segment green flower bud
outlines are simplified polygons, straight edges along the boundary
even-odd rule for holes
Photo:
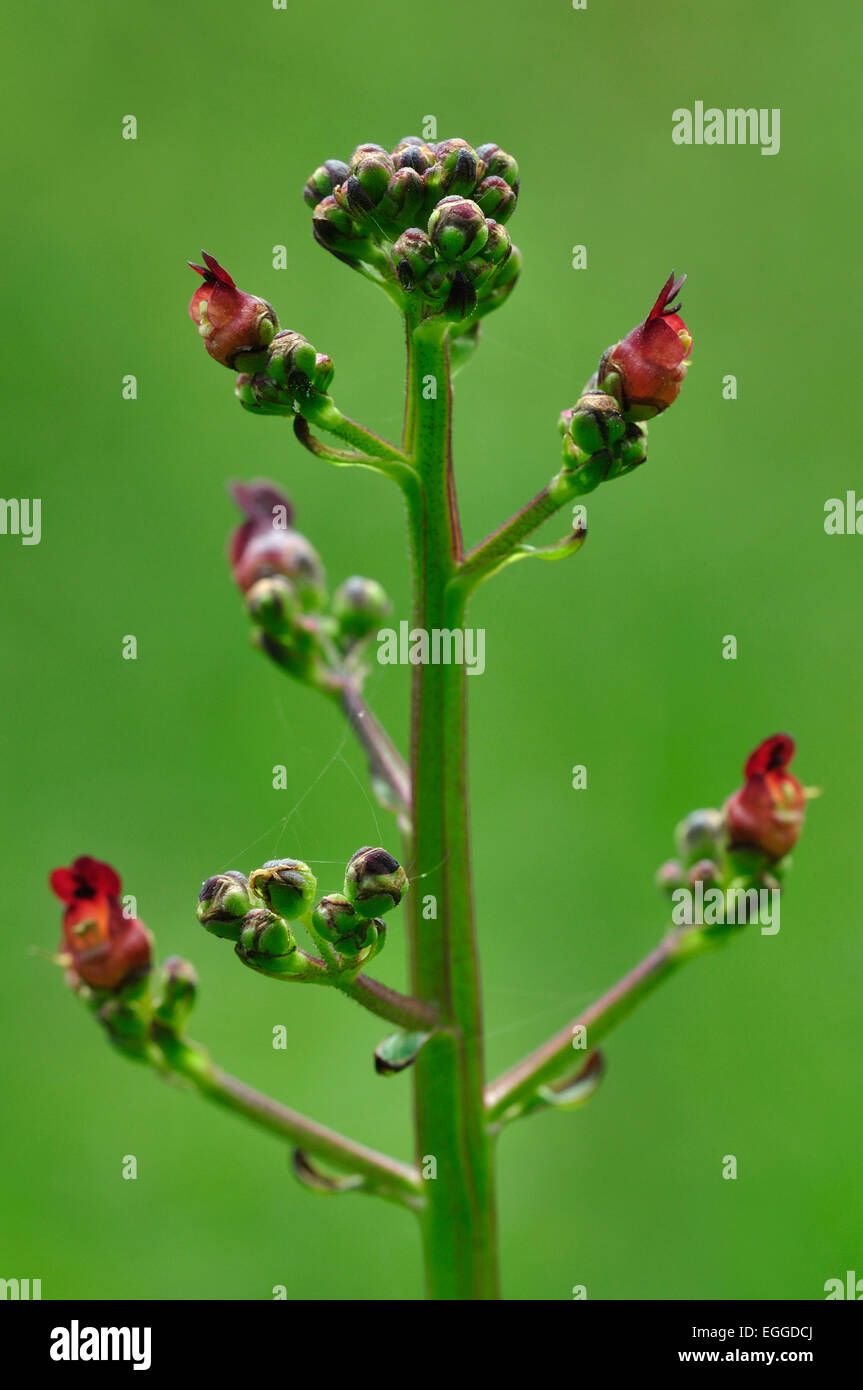
[[[441,187],[445,193],[460,196],[471,195],[476,185],[478,170],[477,154],[467,141],[457,138],[440,141],[435,148],[435,160],[441,171]]]
[[[424,187],[420,175],[410,167],[397,170],[389,180],[385,193],[376,210],[376,218],[403,226],[412,222],[421,208],[424,200]]]
[[[289,925],[272,912],[265,909],[254,909],[248,913],[242,924],[242,932],[234,950],[242,961],[263,973],[275,975],[297,973],[293,959],[297,949],[296,943]]]
[[[375,580],[359,576],[351,576],[340,585],[333,595],[332,611],[338,623],[340,634],[353,642],[361,641],[377,631],[382,622],[393,609],[384,588]]]
[[[193,1008],[197,998],[198,978],[194,966],[188,961],[175,955],[164,960],[160,996],[154,1007],[154,1017],[160,1026],[174,1033],[181,1033],[186,1021]]]
[[[502,178],[508,185],[517,189],[519,178],[519,171],[517,162],[514,157],[503,151],[498,145],[492,143],[479,146],[476,152],[481,164],[481,177],[493,176]]]
[[[477,203],[465,198],[453,197],[445,199],[436,206],[429,219],[428,232],[434,246],[444,260],[452,263],[467,260],[480,253],[488,238],[488,227],[484,216]]]
[[[435,163],[435,153],[432,147],[419,137],[404,137],[392,151],[393,164],[396,170],[403,168],[412,168],[421,176]]]
[[[258,414],[288,416],[294,414],[294,399],[290,391],[283,387],[264,371],[253,374],[241,373],[235,379],[235,395],[244,408]]]
[[[627,425],[626,434],[619,450],[620,462],[620,473],[627,472],[644,462],[647,457],[647,428],[646,424],[634,422]]]
[[[484,307],[486,312],[499,307],[514,289],[520,274],[522,266],[522,258],[521,253],[517,247],[513,245],[511,253],[503,263],[489,290],[484,297]]]
[[[332,379],[334,368],[331,359],[324,354],[320,354],[300,333],[290,330],[283,330],[274,337],[270,346],[266,368],[266,374],[279,384],[295,394],[309,384],[317,390],[325,391]]]
[[[392,165],[392,158],[382,145],[374,143],[367,143],[356,146],[349,160],[349,172],[356,175],[361,165],[369,158],[375,158],[380,159]]]
[[[422,283],[422,291],[424,296],[436,302],[443,302],[449,295],[452,285],[455,272],[454,268],[437,259],[434,264],[429,270]]]
[[[200,893],[196,911],[199,922],[213,935],[234,941],[238,940],[242,925],[242,920],[253,905],[254,900],[251,894],[247,878],[241,872],[228,871],[204,880]]]
[[[427,234],[419,228],[411,227],[401,234],[394,244],[393,251],[398,278],[404,289],[410,290],[416,282],[421,281],[435,261],[435,251]]]
[[[507,222],[515,209],[517,201],[517,194],[503,178],[494,176],[483,178],[475,190],[475,201],[486,216],[492,216],[500,223]]]
[[[381,847],[366,847],[360,849],[352,857],[347,866],[344,891],[357,913],[364,917],[373,918],[383,914],[398,906],[408,886],[408,880],[404,870],[395,858]]]
[[[295,586],[285,576],[276,574],[260,579],[253,584],[246,594],[247,611],[256,625],[275,637],[288,633],[301,610],[301,606]]]
[[[500,266],[510,257],[512,250],[512,244],[510,236],[505,227],[495,219],[487,218],[488,239],[481,253],[481,258]]]
[[[384,195],[394,171],[393,161],[390,155],[379,146],[359,147],[352,157],[349,176],[343,187],[346,196],[348,209],[355,216],[360,216],[378,206]]]
[[[357,913],[347,898],[339,894],[332,894],[321,899],[314,911],[312,921],[316,932],[344,955],[355,955],[374,946],[379,939],[376,924]]]
[[[691,813],[678,824],[675,831],[675,839],[678,855],[687,868],[706,858],[713,859],[720,853],[724,838],[723,820],[720,811],[713,809],[699,809]]]
[[[349,168],[344,162],[337,160],[328,160],[311,175],[304,188],[303,193],[304,199],[309,206],[313,208],[324,198],[332,195],[334,189],[344,183],[349,175]]]
[[[263,900],[271,910],[287,921],[291,921],[303,915],[312,906],[317,888],[317,879],[307,864],[295,859],[270,860],[250,875],[250,890]]]
[[[603,449],[612,449],[624,436],[626,427],[619,410],[618,404],[614,398],[598,391],[584,394],[579,400],[571,413],[569,429],[576,444],[588,455],[598,452]]]
[[[327,250],[348,264],[361,260],[370,253],[370,243],[366,232],[350,214],[340,205],[335,196],[327,196],[314,209],[312,227],[315,240]],[[346,186],[340,185],[340,192]]]

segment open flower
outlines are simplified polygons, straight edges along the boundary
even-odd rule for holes
[[[311,543],[292,527],[293,507],[289,499],[275,484],[262,480],[232,485],[231,492],[247,519],[232,534],[229,555],[234,580],[245,594],[259,580],[280,574],[292,582],[303,602],[314,606],[324,594],[325,578],[320,558]]]
[[[254,372],[265,365],[267,348],[279,327],[275,311],[267,301],[238,290],[232,278],[214,258],[202,252],[204,266],[189,262],[190,267],[202,276],[204,282],[197,290],[189,303],[189,314],[204,339],[207,350],[215,360],[234,370]]]
[[[599,387],[619,400],[625,418],[632,421],[649,419],[670,406],[676,399],[687,371],[693,339],[677,311],[681,305],[673,303],[685,280],[685,275],[675,279],[672,271],[646,319],[602,356],[598,373]]]
[[[76,858],[71,867],[54,869],[50,877],[50,885],[54,893],[66,906],[60,952],[69,961],[71,984],[83,982],[95,989],[116,991],[145,974],[150,968],[152,956],[152,935],[136,917],[126,917],[120,904],[121,880],[112,867],[87,856]]]
[[[778,861],[790,852],[797,840],[804,820],[806,795],[804,788],[788,770],[796,745],[788,735],[778,734],[763,741],[748,758],[744,768],[745,785],[729,798],[724,809],[725,822],[730,848],[759,850],[773,861]]]

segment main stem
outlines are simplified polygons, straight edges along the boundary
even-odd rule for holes
[[[420,1053],[414,1068],[417,1159],[425,1180],[426,1205],[422,1217],[428,1297],[464,1301],[499,1297],[493,1167],[484,1111],[480,990],[473,913],[468,817],[465,665],[420,663],[414,666],[412,700],[413,890],[410,895],[412,992],[440,1010],[442,1025]],[[446,328],[438,321],[408,325],[408,396],[405,431],[422,485],[407,497],[414,568],[414,628],[428,633],[463,625],[464,603],[447,588],[461,558],[461,540],[451,466],[451,388]]]

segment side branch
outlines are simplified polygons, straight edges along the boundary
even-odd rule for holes
[[[339,693],[340,705],[358,740],[367,753],[372,777],[385,784],[392,796],[396,809],[400,815],[409,819],[411,814],[411,782],[409,769],[384,728],[378,721],[367,704],[356,681],[346,680]]]
[[[573,1064],[573,1041],[585,1034],[586,1050],[594,1049],[607,1034],[662,982],[687,960],[704,953],[719,942],[709,942],[701,929],[684,927],[672,930],[650,954],[608,991],[557,1033],[486,1087],[485,1096],[487,1119],[500,1119],[509,1108],[530,1097],[538,1087],[550,1081]]]
[[[484,579],[510,561],[532,552],[519,549],[526,538],[574,497],[579,495],[567,470],[561,470],[535,498],[468,553],[460,565],[453,583],[467,595]],[[586,533],[581,529],[574,529],[572,535],[546,552],[548,558],[560,558],[561,546],[577,548]]]
[[[170,1071],[192,1083],[201,1095],[226,1109],[242,1116],[292,1145],[298,1145],[334,1166],[341,1172],[360,1175],[367,1180],[367,1187],[378,1195],[418,1209],[422,1201],[419,1174],[413,1167],[359,1144],[258,1092],[214,1065],[206,1052],[196,1044],[174,1041],[173,1045],[167,1039],[160,1042]]]

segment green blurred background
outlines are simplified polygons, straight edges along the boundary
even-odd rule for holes
[[[0,537],[3,582],[5,821],[0,1037],[3,1065],[0,1277],[41,1277],[44,1298],[266,1299],[282,1283],[290,1298],[411,1299],[422,1296],[417,1235],[410,1219],[381,1203],[318,1200],[294,1184],[279,1144],[120,1059],[38,952],[56,947],[60,909],[44,886],[49,869],[87,852],[118,865],[161,949],[193,958],[203,983],[193,1031],[231,1072],[360,1139],[408,1156],[409,1080],[375,1078],[369,1056],[383,1029],[339,998],[280,988],[238,967],[229,947],[199,930],[192,907],[202,877],[282,853],[321,861],[322,889],[334,891],[346,856],[378,836],[368,802],[336,750],[362,778],[363,761],[332,711],[254,654],[223,552],[235,518],[225,480],[265,475],[286,483],[333,579],[373,572],[409,615],[401,501],[386,481],[312,460],[281,421],[249,417],[233,401],[231,376],[207,357],[185,313],[201,245],[337,362],[334,395],[343,409],[390,435],[400,428],[401,329],[386,299],[314,245],[299,189],[313,166],[368,139],[390,145],[434,114],[439,135],[498,142],[520,159],[523,195],[510,228],[526,259],[522,281],[457,384],[455,443],[465,534],[473,542],[531,496],[558,465],[557,411],[572,403],[605,346],[639,321],[671,267],[689,274],[683,306],[695,340],[694,363],[678,405],[652,427],[649,465],[589,499],[590,541],[577,561],[507,570],[477,597],[469,621],[487,628],[487,673],[471,683],[473,831],[491,1072],[502,1069],[588,1002],[654,945],[665,918],[651,879],[680,816],[733,790],[745,756],[763,736],[786,727],[798,741],[797,773],[826,792],[812,807],[774,939],[753,934],[675,979],[609,1041],[607,1079],[586,1111],[513,1126],[499,1144],[505,1297],[566,1300],[577,1283],[593,1298],[821,1298],[825,1279],[863,1268],[860,1234],[860,913],[850,874],[859,853],[860,539],[824,535],[823,502],[858,484],[852,368],[857,356],[858,89],[835,80],[836,36],[860,21],[851,4],[599,4],[440,1],[432,7],[197,3],[19,9],[8,71],[10,161],[2,347],[8,393],[2,495],[44,499],[41,545]],[[672,145],[671,111],[694,103],[782,108],[781,152]],[[372,704],[404,743],[408,673],[379,667],[368,685]],[[379,974],[400,986],[405,966],[396,929]],[[273,764],[289,764],[289,790],[272,790]],[[570,789],[572,764],[588,765],[588,790]],[[739,1180],[721,1180],[723,1155],[737,1155]],[[138,661],[121,660],[123,635],[137,635]],[[138,1181],[121,1180],[124,1154],[138,1157]],[[588,246],[588,269],[571,269],[572,245]],[[124,114],[138,118],[137,142],[120,138]],[[124,374],[137,375],[138,400],[121,399]],[[739,639],[737,662],[720,659],[727,633]],[[273,1051],[275,1024],[288,1027],[289,1051]],[[724,374],[737,375],[738,400],[722,400]],[[272,269],[275,244],[288,246],[289,270]],[[504,881],[515,859],[536,869]]]

